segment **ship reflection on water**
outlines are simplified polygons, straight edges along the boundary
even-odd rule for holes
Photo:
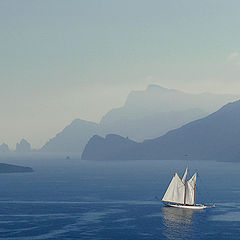
[[[164,229],[163,234],[166,238],[171,240],[174,239],[174,240],[179,239],[188,239],[191,234],[193,222],[193,219],[195,212],[194,210],[177,208],[170,207],[164,206],[162,209],[163,215],[163,219]]]

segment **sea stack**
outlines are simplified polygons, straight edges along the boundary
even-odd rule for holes
[[[18,142],[16,145],[16,152],[30,152],[31,150],[31,146],[29,142],[24,139],[22,139],[19,144]]]
[[[0,145],[0,153],[3,153],[10,152],[10,150],[7,144],[3,143],[4,144]]]

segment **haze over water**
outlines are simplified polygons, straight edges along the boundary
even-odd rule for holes
[[[133,137],[138,141],[156,138],[186,123],[203,117],[231,101],[239,99],[240,80],[240,52],[239,15],[240,1],[203,0],[199,1],[129,0],[114,1],[110,0],[50,0],[46,1],[12,0],[1,0],[0,5],[1,50],[0,59],[0,159],[7,170],[16,168],[11,163],[34,168],[32,173],[0,174],[0,239],[19,240],[55,239],[108,240],[213,240],[240,239],[240,197],[239,164],[208,161],[190,161],[192,173],[198,168],[197,203],[216,203],[216,208],[197,211],[169,208],[162,205],[161,199],[174,173],[183,174],[186,165],[184,161],[113,161],[104,161],[82,161],[73,157],[80,155],[88,141],[95,134],[117,133],[123,136],[111,139],[120,139],[115,149],[106,145],[106,149],[116,150],[124,160],[125,156],[119,146],[119,142],[126,142]],[[218,117],[219,121],[205,122],[189,136],[178,134],[170,142],[179,139],[175,146],[165,147],[163,138],[161,146],[154,144],[158,151],[162,146],[169,156],[169,150],[184,149],[178,144],[188,140],[195,143],[194,149],[186,148],[186,152],[209,153],[217,146],[215,153],[208,158],[219,160],[220,156],[227,161],[239,161],[240,111],[240,102],[235,102],[236,109]],[[199,94],[202,98],[199,102],[205,105],[206,109],[198,105],[181,109],[184,103],[171,94],[181,89],[180,96]],[[230,94],[235,96],[216,105],[207,97],[209,92],[219,94]],[[43,152],[35,151],[50,143]],[[171,93],[164,104],[165,92]],[[158,99],[158,89],[164,98]],[[204,138],[197,138],[198,133],[203,133]],[[186,98],[187,103],[195,102],[190,98]],[[89,151],[99,156],[98,151]],[[55,158],[56,154],[66,159]],[[150,147],[149,156],[154,155]],[[145,158],[145,152],[138,157]],[[144,96],[134,98],[128,96]]]
[[[0,174],[0,181],[1,194],[0,199],[0,220],[1,224],[0,239],[117,239],[177,239],[181,240],[190,239],[239,239],[240,230],[240,205],[239,194],[240,184],[238,180],[240,165],[235,163],[224,163],[209,161],[200,162],[196,161],[190,162],[190,170],[192,174],[197,169],[199,173],[197,184],[197,203],[215,203],[217,208],[195,211],[164,207],[160,201],[175,171],[182,175],[186,165],[185,161],[127,161],[117,162],[103,161],[97,162],[93,161],[67,160],[46,160],[24,161],[12,158],[11,162],[33,167],[36,172],[25,174]]]

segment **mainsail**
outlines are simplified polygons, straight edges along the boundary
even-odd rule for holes
[[[195,205],[195,195],[196,181],[197,173],[195,173],[190,180],[187,181],[186,186],[186,195],[185,204],[191,205]]]
[[[188,168],[186,168],[185,172],[182,178],[182,182],[185,184],[187,178]]]
[[[185,172],[182,178],[182,180],[176,172],[162,200],[162,201],[176,203],[184,204],[185,205],[195,205],[195,199],[196,181],[197,173],[194,173],[194,175],[187,182],[187,178],[188,168],[186,168]]]
[[[164,196],[162,200],[163,201],[177,203],[184,204],[184,197],[185,187],[181,179],[176,172]]]

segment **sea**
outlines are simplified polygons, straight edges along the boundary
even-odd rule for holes
[[[219,239],[217,240],[240,239],[240,164],[214,161],[189,161],[190,173],[198,172],[197,185],[197,194],[196,199],[197,203],[215,204],[216,207],[203,210],[192,210],[167,207],[162,204],[161,199],[175,172],[182,176],[186,166],[186,161],[98,161],[85,161],[78,159],[29,159],[25,160],[16,158],[4,163],[9,163],[32,167],[34,172],[28,173],[0,174],[0,239],[21,240],[54,239],[113,240],[186,240],[191,239],[198,240]]]

